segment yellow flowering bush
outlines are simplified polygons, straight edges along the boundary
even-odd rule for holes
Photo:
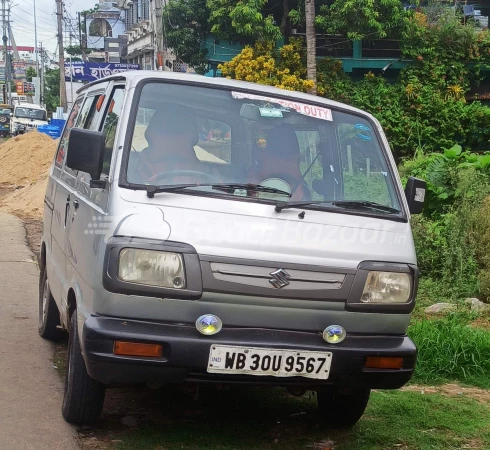
[[[242,52],[230,61],[218,66],[224,76],[229,78],[273,86],[288,90],[305,92],[312,88],[313,82],[306,80],[306,66],[304,63],[302,53],[302,41],[298,39],[291,39],[290,43],[277,50],[271,42],[259,42],[253,47],[248,46],[243,49]]]

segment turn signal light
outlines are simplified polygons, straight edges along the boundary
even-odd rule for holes
[[[365,363],[365,368],[386,369],[403,369],[403,357],[367,357]]]
[[[137,343],[133,342],[115,341],[114,344],[114,349],[113,351],[115,355],[131,356],[150,357],[161,357],[163,352],[163,346],[159,344]]]

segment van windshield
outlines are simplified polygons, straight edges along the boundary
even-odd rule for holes
[[[40,120],[45,121],[46,119],[46,111],[40,109],[36,109],[25,107],[16,107],[14,116],[17,118],[26,118],[36,120]]]
[[[365,117],[301,101],[245,92],[154,82],[144,85],[139,101],[129,157],[126,178],[130,185],[163,187],[195,185],[180,191],[186,194],[247,197],[259,201],[329,201],[370,202],[401,210],[394,181],[373,124]],[[230,190],[222,189],[225,184],[231,184]],[[261,189],[247,189],[258,184]]]

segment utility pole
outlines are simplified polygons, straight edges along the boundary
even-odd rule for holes
[[[6,12],[5,4],[5,0],[2,0],[2,15],[3,33],[2,38],[4,47],[3,52],[4,50],[5,72],[5,78],[6,94],[7,98],[5,100],[6,103],[11,104],[11,64],[10,58],[8,52],[8,39],[7,35],[8,25],[8,21],[5,16]]]
[[[67,100],[66,93],[65,72],[64,55],[63,36],[63,15],[62,0],[56,0],[57,10],[57,20],[58,32],[57,36],[58,40],[59,62],[60,78],[60,105],[66,113],[67,109]]]
[[[39,77],[40,77],[40,106],[44,105],[44,65],[45,61],[43,48],[42,43],[41,41],[40,43],[40,47],[41,61]]]
[[[34,21],[34,27],[35,47],[36,68],[36,74],[38,77],[40,72],[39,69],[39,58],[38,53],[39,49],[38,48],[37,32],[37,28],[36,7],[36,0],[33,0]]]
[[[5,0],[1,0],[2,2],[2,19],[3,33],[2,35],[3,47],[5,70],[5,83],[3,91],[4,99],[3,103],[9,103],[7,96],[6,88],[8,81],[7,73],[8,59],[7,54],[8,56],[7,43],[6,27],[5,14]]]
[[[85,52],[85,48],[84,43],[82,39],[82,32],[81,17],[81,13],[79,12],[77,12],[78,18],[78,22],[79,38],[80,48],[82,55],[82,59],[85,63],[87,60],[87,56]]]

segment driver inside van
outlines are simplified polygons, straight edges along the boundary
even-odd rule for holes
[[[203,166],[195,154],[194,147],[199,140],[197,119],[193,109],[182,105],[171,103],[165,103],[162,108],[155,111],[146,129],[145,136],[148,146],[140,152],[131,151],[129,167],[135,168],[129,176],[131,182],[147,183],[162,182],[158,184],[174,183],[177,179],[178,183],[200,182],[199,173],[194,177],[190,174],[176,172],[189,171],[203,172]],[[132,162],[131,159],[138,159]],[[175,176],[171,175],[175,171]]]

